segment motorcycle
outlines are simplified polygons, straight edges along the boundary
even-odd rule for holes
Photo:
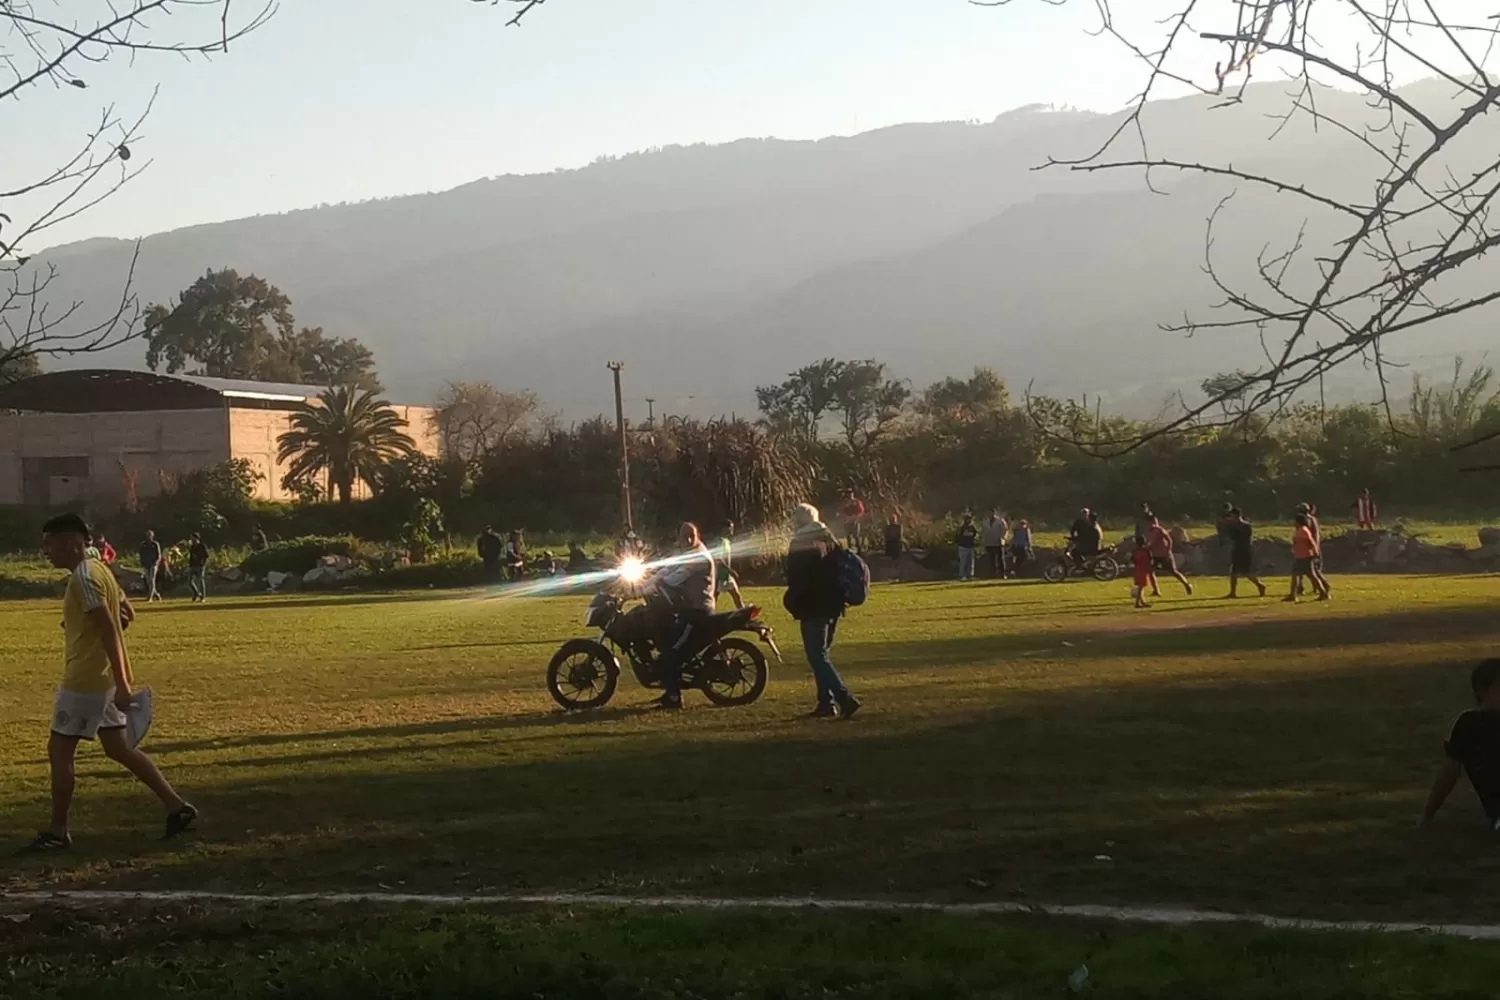
[[[1065,554],[1046,567],[1043,574],[1045,580],[1052,583],[1064,582],[1071,577],[1090,577],[1101,582],[1109,582],[1118,578],[1121,572],[1120,564],[1114,556],[1106,552],[1101,552],[1087,557],[1079,557]]]
[[[597,638],[578,637],[565,642],[552,658],[547,670],[547,687],[554,700],[566,710],[589,710],[604,707],[615,694],[621,670],[620,655],[624,656],[638,682],[645,688],[661,688],[664,680],[660,644],[670,620],[670,611],[654,598],[626,609],[627,598],[605,590],[594,597],[584,615],[585,626],[601,630]],[[769,675],[766,657],[753,642],[732,633],[743,632],[755,634],[781,663],[772,628],[759,619],[762,609],[753,605],[707,618],[710,640],[681,667],[682,689],[698,688],[713,704],[727,708],[755,702],[764,692]]]

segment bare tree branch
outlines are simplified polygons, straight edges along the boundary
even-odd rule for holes
[[[1152,191],[1164,173],[1219,179],[1301,200],[1309,215],[1284,249],[1229,247],[1215,237],[1215,224],[1230,201],[1224,199],[1209,217],[1204,272],[1221,296],[1214,319],[1187,317],[1162,329],[1189,336],[1204,330],[1240,332],[1260,343],[1265,364],[1239,379],[1204,383],[1217,388],[1146,429],[1122,427],[1117,435],[1081,419],[1079,409],[1033,408],[1035,418],[1056,421],[1046,431],[1099,455],[1122,454],[1164,434],[1246,420],[1260,411],[1278,411],[1331,370],[1354,361],[1370,366],[1379,384],[1382,402],[1394,424],[1388,388],[1388,338],[1418,335],[1430,325],[1500,301],[1500,291],[1453,295],[1452,276],[1470,271],[1500,243],[1491,215],[1500,194],[1500,150],[1489,140],[1484,162],[1461,177],[1455,173],[1453,150],[1466,135],[1472,151],[1476,125],[1500,110],[1500,85],[1488,67],[1500,29],[1500,17],[1482,17],[1472,0],[1181,0],[1178,9],[1143,37],[1120,26],[1108,0],[1092,0],[1100,17],[1099,32],[1118,39],[1144,65],[1145,83],[1105,142],[1081,158],[1053,158],[1043,165],[1085,171],[1140,170]],[[1294,84],[1268,138],[1274,141],[1296,120],[1357,144],[1375,157],[1376,171],[1366,179],[1342,178],[1343,190],[1314,190],[1299,180],[1239,166],[1152,155],[1141,114],[1162,81],[1176,81],[1198,93],[1225,98],[1216,108],[1241,105],[1253,72],[1269,64]],[[1365,94],[1362,116],[1338,112],[1339,103],[1318,99],[1326,80]],[[1400,78],[1428,72],[1454,90],[1444,102],[1401,88]],[[1216,43],[1225,54],[1209,70],[1188,39]],[[1251,282],[1231,280],[1223,256],[1254,263]],[[1133,132],[1132,154],[1116,155],[1117,145]],[[1224,24],[1222,30],[1194,30],[1194,20]],[[1011,0],[970,0],[985,6],[1003,6]]]
[[[58,156],[58,166],[29,178],[7,176],[6,161],[0,157],[0,375],[19,369],[40,356],[66,356],[107,350],[137,336],[140,310],[131,288],[139,253],[138,244],[127,269],[119,299],[101,311],[95,303],[85,319],[84,303],[76,302],[58,311],[47,302],[58,274],[53,266],[31,267],[31,247],[44,233],[100,204],[150,165],[134,151],[155,100],[154,94],[143,109],[129,117],[118,116],[113,105],[106,105],[76,150]],[[139,54],[203,55],[226,51],[230,43],[261,27],[276,11],[278,0],[260,0],[248,18],[233,18],[231,0],[107,0],[70,4],[71,14],[59,4],[41,4],[28,0],[0,0],[0,109],[10,109],[40,83],[86,92],[90,68],[120,55],[132,60]],[[18,128],[0,133],[18,136]]]

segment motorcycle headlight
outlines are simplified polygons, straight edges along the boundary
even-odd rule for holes
[[[622,560],[617,570],[618,576],[624,581],[631,584],[638,583],[643,579],[646,573],[645,565],[641,559],[634,557],[629,557]]]

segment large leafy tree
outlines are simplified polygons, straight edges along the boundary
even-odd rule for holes
[[[373,391],[338,385],[324,392],[315,403],[305,404],[291,416],[291,428],[278,438],[278,462],[291,462],[283,484],[294,491],[299,483],[307,483],[324,474],[341,502],[349,502],[356,481],[375,486],[385,465],[412,452],[415,445],[404,429],[408,422]]]
[[[219,377],[323,385],[352,385],[363,389],[379,390],[372,352],[356,340],[330,337],[320,328],[296,328],[289,299],[280,289],[261,278],[227,268],[208,272],[183,292],[176,306],[154,304],[146,310],[147,365],[152,369]]]

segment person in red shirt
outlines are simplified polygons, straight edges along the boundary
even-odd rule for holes
[[[1132,595],[1135,608],[1150,608],[1145,599],[1146,587],[1154,585],[1154,576],[1152,572],[1152,556],[1145,537],[1138,535],[1135,540],[1135,546],[1132,555],[1133,578]]]
[[[1285,602],[1296,603],[1298,590],[1304,579],[1308,580],[1319,594],[1319,601],[1329,600],[1329,592],[1327,586],[1315,569],[1315,562],[1319,550],[1311,526],[1309,516],[1305,514],[1298,514],[1295,521],[1296,525],[1292,541],[1293,555],[1293,566],[1291,588]]]
[[[1151,596],[1156,597],[1160,596],[1156,578],[1163,574],[1175,577],[1183,586],[1188,597],[1194,593],[1192,585],[1176,566],[1171,535],[1161,524],[1159,518],[1152,514],[1150,519],[1146,542],[1152,558],[1153,571]]]
[[[862,522],[866,514],[866,507],[863,501],[856,496],[855,491],[851,488],[845,490],[839,509],[840,517],[843,523],[845,544],[852,551],[860,551]]]

